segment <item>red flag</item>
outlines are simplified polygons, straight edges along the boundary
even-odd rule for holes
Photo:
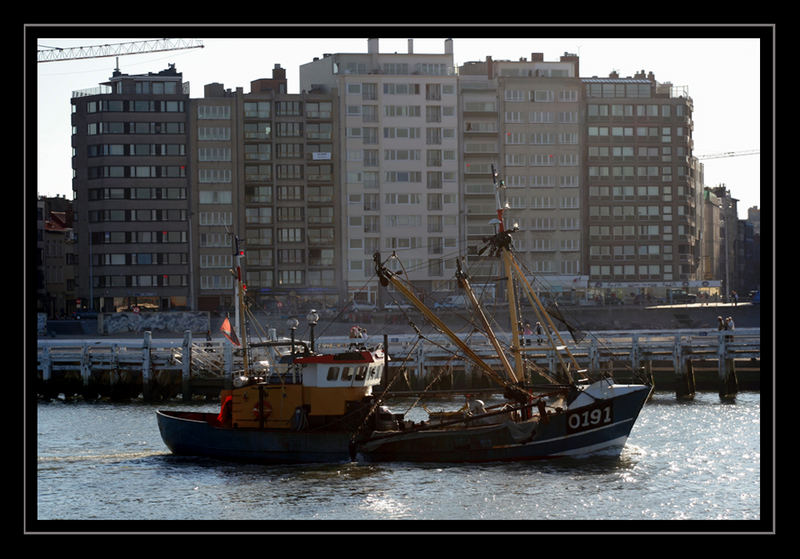
[[[229,319],[226,317],[222,324],[220,329],[224,336],[234,345],[239,346],[241,345],[235,332],[232,328]]]

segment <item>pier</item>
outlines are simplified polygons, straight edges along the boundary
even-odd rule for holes
[[[142,398],[150,402],[181,397],[186,401],[196,397],[216,398],[242,364],[241,353],[225,340],[195,340],[187,330],[182,339],[156,339],[146,330],[141,339],[91,340],[38,340],[35,392],[44,398],[80,396],[87,399],[108,398],[115,400]],[[747,328],[729,332],[704,329],[660,331],[593,331],[579,343],[574,343],[565,331],[562,336],[581,367],[591,372],[609,374],[618,382],[640,382],[644,375],[660,391],[674,391],[677,398],[690,398],[697,390],[718,390],[721,398],[733,398],[738,390],[760,390],[760,328]],[[429,390],[443,395],[467,392],[491,392],[498,388],[476,368],[462,359],[455,346],[443,336],[432,335],[420,340],[414,335],[390,335],[386,336],[392,362],[383,382],[392,384],[389,396],[416,394]],[[525,348],[525,359],[551,373],[558,371],[558,360],[554,351],[539,345],[534,337]],[[467,341],[476,352],[500,370],[499,361],[491,359],[492,349],[483,336],[474,333]],[[355,341],[342,335],[317,339],[319,350],[344,349]],[[250,351],[250,362],[258,365],[259,353]],[[529,381],[537,385],[545,381],[534,374]],[[374,337],[363,341],[368,345],[383,343]]]

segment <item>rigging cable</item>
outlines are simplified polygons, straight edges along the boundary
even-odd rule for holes
[[[362,422],[355,431],[351,437],[351,441],[355,441],[366,425],[368,420],[374,413],[378,406],[382,404],[385,395],[397,379],[405,375],[403,374],[397,373],[386,385],[380,396],[377,397],[371,406],[368,413],[366,413]],[[418,338],[407,353],[400,366],[404,368],[404,364],[408,361],[412,353],[422,338],[422,336],[418,336]],[[346,416],[343,416],[339,421],[343,421]],[[388,368],[385,371],[388,377]],[[383,351],[388,351],[386,347]]]
[[[576,344],[579,344],[584,338],[577,340],[570,325],[577,325],[577,330],[585,335],[584,337],[588,336],[598,344],[598,348],[605,352],[605,354],[613,356],[613,350],[595,334],[581,327],[579,322],[570,317],[570,323],[567,323],[560,308],[556,306],[556,309],[562,317],[555,316],[550,309],[544,309],[548,314],[556,318],[564,324],[570,332]],[[641,370],[634,370],[630,363],[625,362],[624,368],[637,378],[648,384],[646,376]],[[540,277],[531,272],[524,262],[519,261],[521,267],[528,274],[541,284],[547,287],[547,282]],[[598,374],[602,373],[602,378],[607,378],[606,373],[602,372],[592,371],[593,373]]]

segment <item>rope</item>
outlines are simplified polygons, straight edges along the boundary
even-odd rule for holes
[[[446,371],[452,372],[452,367],[448,363],[456,357],[452,355],[449,360],[447,365],[443,366],[440,371],[428,385],[424,388],[422,392],[418,397],[406,411],[405,414],[412,410],[420,401],[425,393],[433,386]],[[423,404],[423,409],[430,414]]]
[[[513,390],[517,389],[516,385],[512,385],[500,376],[495,373],[484,371],[485,374],[489,374],[496,382],[507,389]],[[402,282],[410,291],[414,290],[412,284],[406,279],[401,280],[395,276],[397,280]],[[419,330],[413,322],[409,321],[409,323],[417,332],[420,337],[422,335]],[[432,340],[427,340],[448,352],[451,350],[444,348]],[[480,331],[482,329],[473,324],[474,331]],[[380,264],[380,268],[384,268],[384,264],[389,260],[387,257],[387,260]],[[394,253],[388,258],[397,258],[396,254]],[[474,308],[473,315],[476,311]],[[377,273],[377,266],[376,271]]]
[[[399,377],[404,375],[398,374],[390,381],[389,381],[381,394],[375,401],[370,408],[369,412],[364,417],[362,422],[353,434],[351,440],[355,441],[358,436],[363,430],[367,423],[367,421],[373,414],[375,410],[382,402],[384,396]],[[422,338],[419,336],[400,365],[407,362],[419,342]],[[385,347],[383,351],[387,351]],[[388,375],[388,370],[386,372]]]
[[[605,351],[607,355],[613,353],[609,346],[601,341],[600,338],[581,327],[580,323],[571,318],[570,321],[581,331],[598,343],[598,347],[601,351]],[[642,375],[641,371],[635,371],[631,365],[626,362],[623,367],[643,382],[647,383],[646,377]],[[546,285],[546,282],[539,277],[532,273],[522,260],[518,260],[520,266],[526,273],[535,278],[538,282]],[[596,381],[597,374],[596,371],[592,371],[593,375]],[[601,378],[607,378],[605,374],[602,374]]]
[[[352,297],[341,309],[334,318],[331,319],[324,328],[320,330],[318,336],[321,337],[328,328],[335,322],[339,319],[351,303],[357,303]],[[357,291],[361,291],[363,289],[371,282],[372,282],[376,275],[377,274],[373,271],[372,275],[367,279]]]

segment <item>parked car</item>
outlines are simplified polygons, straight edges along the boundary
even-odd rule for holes
[[[384,310],[390,311],[394,311],[403,310],[405,311],[413,309],[413,308],[410,304],[391,302],[384,305]]]
[[[374,304],[365,302],[351,301],[348,305],[347,310],[350,310],[358,312],[373,312],[377,310],[377,306]]]
[[[318,310],[319,316],[324,319],[331,319],[337,317],[340,313],[340,309],[335,307],[324,307]]]
[[[89,311],[83,310],[85,311],[75,311],[73,316],[75,320],[88,319],[93,319],[91,320],[97,319],[98,313],[94,311]]]
[[[682,290],[673,290],[671,293],[671,303],[695,303],[697,300],[697,296]],[[668,302],[670,299],[668,296]]]
[[[465,296],[461,295],[453,295],[445,298],[441,301],[436,301],[433,306],[434,309],[463,309],[467,308],[467,302]]]

